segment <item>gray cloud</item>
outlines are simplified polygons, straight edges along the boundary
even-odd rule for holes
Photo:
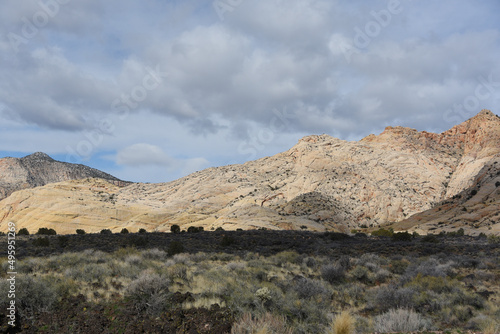
[[[115,129],[93,151],[122,152],[117,161],[128,167],[135,165],[127,158],[141,150],[129,151],[134,144],[147,142],[174,157],[161,139],[183,127],[182,145],[192,150],[200,140],[214,145],[203,152],[205,160],[218,164],[238,154],[238,144],[248,142],[275,120],[275,110],[286,110],[292,117],[276,131],[274,138],[293,138],[303,134],[324,132],[346,139],[357,139],[390,125],[399,124],[427,130],[441,131],[466,118],[465,114],[446,117],[447,110],[473,96],[481,78],[493,75],[494,80],[500,81],[500,26],[496,16],[500,9],[500,2],[491,0],[474,3],[467,1],[400,1],[400,9],[387,24],[380,24],[374,15],[388,9],[388,1],[304,0],[244,1],[220,20],[210,1],[163,2],[150,0],[141,2],[109,0],[67,1],[32,37],[19,44],[19,52],[14,52],[9,41],[9,33],[22,34],[24,23],[43,9],[38,2],[8,1],[0,3],[0,103],[4,110],[0,115],[1,122],[58,136],[63,132],[93,131],[101,119],[112,117]],[[379,31],[369,36],[369,43],[346,56],[345,45],[355,46],[355,37],[360,30],[365,34],[370,25],[379,24]],[[495,87],[488,97],[480,99],[478,109],[489,108],[498,113],[500,109],[499,89]],[[162,126],[159,134],[134,127],[140,115],[148,115]],[[168,164],[165,156],[143,145],[140,149]],[[147,76],[157,69],[164,74],[156,84]],[[267,144],[275,150],[284,150],[294,143]],[[227,140],[230,149],[223,158],[218,147]],[[160,161],[144,159],[156,167]],[[186,159],[200,159],[200,154],[194,154]],[[129,141],[117,136],[130,136],[135,139]],[[272,153],[263,148],[258,154]],[[187,169],[175,163],[177,169]]]

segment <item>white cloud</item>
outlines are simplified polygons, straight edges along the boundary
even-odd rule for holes
[[[149,169],[156,179],[170,178],[204,166],[271,154],[288,149],[299,135],[328,132],[344,139],[358,139],[387,125],[401,124],[424,130],[443,130],[453,125],[444,119],[444,112],[475,92],[479,77],[493,74],[494,81],[500,81],[500,24],[497,19],[500,2],[491,0],[474,3],[462,0],[424,1],[401,1],[403,12],[393,16],[390,23],[348,62],[340,46],[353,42],[356,27],[362,28],[374,18],[371,12],[387,9],[387,1],[267,0],[244,1],[220,22],[210,2],[185,1],[181,2],[114,0],[69,1],[35,36],[21,45],[17,54],[12,51],[6,37],[9,32],[22,32],[23,17],[30,18],[40,9],[39,2],[5,1],[0,3],[0,75],[3,79],[0,83],[0,146],[2,150],[37,151],[65,154],[68,147],[88,146],[86,133],[93,133],[98,140],[91,144],[88,159],[106,155],[114,156],[118,171],[130,178],[142,168]],[[166,75],[157,87],[146,91],[147,95],[128,109],[129,114],[118,114],[112,103],[139,91],[149,71],[158,67]],[[295,117],[273,134],[275,140],[264,145],[254,140],[273,122],[274,110],[285,110]],[[481,106],[498,113],[500,109],[499,89],[481,102]],[[107,133],[98,133],[101,119],[111,119],[115,129]],[[237,148],[242,145],[247,147],[245,155]]]
[[[118,165],[138,166],[157,165],[167,167],[171,166],[176,162],[171,158],[159,147],[154,145],[142,143],[138,143],[127,147],[117,152],[116,161]]]

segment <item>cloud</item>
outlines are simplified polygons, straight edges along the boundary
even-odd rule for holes
[[[171,166],[176,162],[160,149],[160,147],[154,145],[142,143],[138,143],[127,147],[123,149],[118,152],[116,158],[117,165],[140,166],[155,165],[167,167]]]
[[[39,4],[51,2],[4,1],[0,3],[0,107],[0,145],[5,151],[14,146],[19,151],[41,150],[63,154],[84,144],[88,149],[85,158],[92,162],[100,156],[113,155],[117,172],[140,173],[141,168],[149,168],[159,178],[169,178],[205,165],[215,165],[272,154],[288,149],[302,134],[327,133],[345,139],[357,139],[383,130],[386,125],[406,125],[422,130],[442,131],[452,126],[450,122],[463,121],[465,116],[445,118],[446,111],[474,94],[480,79],[492,75],[494,81],[500,81],[500,25],[497,19],[500,2],[491,0],[474,3],[463,0],[423,1],[400,0],[401,11],[392,15],[389,23],[380,26],[378,34],[369,34],[370,42],[346,57],[345,46],[354,46],[357,33],[378,22],[374,14],[388,9],[388,1],[267,0],[243,1],[220,20],[210,1],[154,1],[108,0],[69,1],[31,36],[21,43],[16,54],[9,43],[9,33],[23,34],[23,25],[44,9]],[[493,87],[491,94],[480,101],[479,107],[500,111],[499,88]],[[277,111],[286,110],[290,116],[285,125],[273,128]],[[98,126],[102,120],[112,120],[113,130],[102,134]],[[273,140],[263,144],[262,133],[273,133]],[[151,81],[152,71],[162,73],[161,80]],[[88,133],[99,140],[89,144]]]

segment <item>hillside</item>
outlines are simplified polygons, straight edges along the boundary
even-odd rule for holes
[[[0,200],[8,196],[15,191],[22,189],[32,188],[58,182],[72,180],[88,178],[98,178],[105,179],[118,184],[124,182],[117,178],[101,171],[81,164],[73,164],[57,161],[41,151],[21,158],[16,158],[8,157],[0,159]]]
[[[52,227],[63,233],[73,233],[75,228],[83,228],[89,232],[107,228],[117,231],[122,228],[167,231],[173,223],[183,226],[202,226],[208,230],[221,226],[225,229],[250,228],[329,230],[345,230],[362,227],[374,227],[393,222],[400,222],[409,229],[438,219],[456,226],[472,227],[469,222],[478,220],[474,232],[498,231],[498,213],[500,209],[496,184],[500,179],[496,163],[500,156],[500,118],[490,111],[483,110],[476,116],[442,133],[438,134],[401,127],[388,127],[379,135],[371,135],[357,142],[344,141],[325,135],[305,137],[289,150],[273,156],[242,164],[207,169],[172,182],[159,184],[133,184],[120,188],[101,180],[91,179],[51,184],[38,188],[18,191],[0,202],[0,229],[5,229],[6,221],[15,220],[21,226],[33,230],[38,227]],[[467,220],[460,211],[464,206],[476,214]],[[479,191],[470,200],[467,195],[475,186]],[[449,205],[439,210],[437,206]]]

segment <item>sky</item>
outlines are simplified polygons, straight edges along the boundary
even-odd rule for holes
[[[58,160],[89,165],[126,180],[141,182],[167,182],[205,168],[249,161],[288,150],[303,136],[323,133],[345,140],[358,140],[372,133],[379,134],[387,126],[401,125],[431,132],[442,132],[486,109],[500,114],[500,1],[496,0],[379,0],[140,0],[5,0],[0,2],[0,156],[21,157],[41,150]]]

